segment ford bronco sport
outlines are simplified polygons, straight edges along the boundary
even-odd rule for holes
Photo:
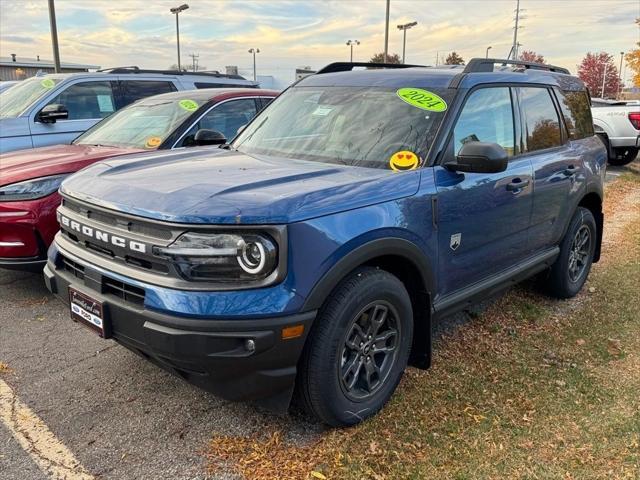
[[[330,425],[352,425],[376,413],[392,395],[408,363],[424,369],[431,365],[431,330],[438,319],[534,274],[545,275],[549,294],[563,299],[578,294],[600,252],[606,150],[594,133],[585,85],[562,68],[505,60],[473,59],[466,67],[440,68],[334,63],[291,87],[259,114],[224,150],[198,149],[157,153],[129,159],[119,158],[95,164],[63,181],[58,216],[61,228],[50,250],[44,274],[49,289],[70,304],[72,318],[189,381],[228,399],[254,401],[275,410],[286,410],[294,394],[311,414]]]

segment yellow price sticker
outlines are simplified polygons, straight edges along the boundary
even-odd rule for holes
[[[155,148],[159,146],[162,142],[162,138],[157,136],[155,136],[147,138],[145,145],[146,148]]]
[[[50,89],[54,87],[55,85],[55,84],[54,80],[46,78],[47,79],[44,79],[40,82],[41,86],[47,89]]]
[[[179,101],[179,105],[184,109],[191,112],[195,111],[198,109],[198,105],[195,101],[187,99],[185,99]]]

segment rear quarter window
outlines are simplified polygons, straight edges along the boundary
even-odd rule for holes
[[[555,91],[559,101],[569,136],[570,140],[577,140],[589,137],[594,135],[593,122],[590,107],[589,100],[585,91],[564,91],[556,88]]]

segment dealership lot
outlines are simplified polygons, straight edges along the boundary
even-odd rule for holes
[[[0,361],[8,365],[9,371],[0,375],[16,396],[44,422],[62,444],[70,450],[81,465],[96,478],[205,478],[206,464],[202,454],[213,435],[242,436],[279,427],[295,442],[312,441],[325,428],[293,416],[279,417],[262,413],[250,405],[226,402],[202,391],[163,371],[113,342],[102,340],[83,327],[70,321],[68,309],[47,291],[39,274],[0,270],[0,304]],[[6,479],[47,478],[37,467],[39,451],[22,448],[4,424],[0,423],[0,470]],[[445,330],[466,321],[466,316],[461,314],[447,319],[441,327]],[[610,166],[607,178],[611,181],[628,169]],[[214,478],[234,478],[219,475]]]

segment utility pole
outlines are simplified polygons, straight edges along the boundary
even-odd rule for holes
[[[618,96],[619,99],[622,95],[622,91],[624,86],[624,79],[622,71],[623,65],[623,63],[624,51],[620,51],[620,65],[618,73],[620,80],[620,86]]]
[[[54,61],[54,69],[55,73],[60,73],[61,71],[57,30],[54,0],[48,0],[49,16],[52,42]]]
[[[199,57],[199,54],[195,54],[193,53],[189,55],[192,59],[192,64],[193,72],[196,72],[197,70],[196,59],[200,58]]]
[[[403,41],[402,60],[403,65],[405,62],[406,40],[406,34],[407,30],[417,25],[418,22],[414,21],[406,24],[398,25],[397,28],[402,31],[403,31]]]
[[[354,45],[360,45],[360,42],[357,40],[348,40],[346,43],[347,46],[350,46],[350,62],[353,63],[353,49]]]
[[[601,98],[605,98],[604,93],[605,95],[605,84],[607,75],[608,67],[608,63],[605,63],[602,85]]]
[[[486,53],[485,58],[487,58],[488,60],[489,50],[492,49],[492,46],[488,46],[486,49]]]
[[[509,59],[513,54],[513,60],[517,60],[518,39],[517,39],[519,27],[520,11],[520,0],[517,1],[514,32],[512,48],[510,54]]]
[[[385,32],[385,37],[384,48],[383,63],[387,63],[388,52],[388,48],[389,28],[389,24],[390,4],[390,0],[386,0],[386,9]]]

